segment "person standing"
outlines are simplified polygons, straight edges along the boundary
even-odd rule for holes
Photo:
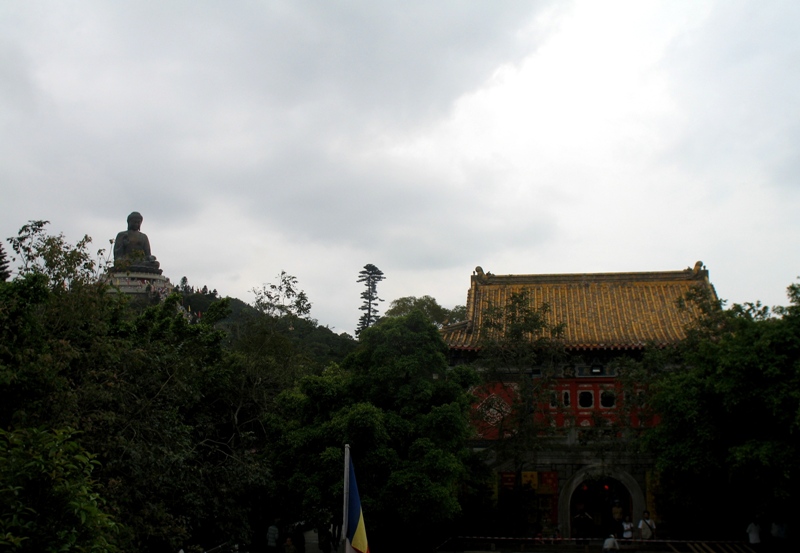
[[[271,525],[268,527],[267,534],[267,545],[266,549],[267,553],[278,553],[279,534],[279,530],[277,526],[277,521],[273,521]]]
[[[623,511],[620,500],[614,500],[613,505],[611,509],[612,521],[612,529],[611,533],[615,534],[615,536],[623,536]]]
[[[772,549],[778,553],[785,551],[786,526],[783,521],[774,521],[771,526]]]
[[[654,539],[656,526],[654,521],[650,517],[650,511],[644,511],[643,516],[638,525],[638,527],[641,539],[645,540]]]
[[[760,550],[761,539],[760,538],[760,525],[755,521],[749,524],[746,530],[748,537],[750,546],[754,549]]]
[[[623,531],[622,536],[623,539],[633,539],[633,531],[634,525],[632,522],[630,515],[626,515],[624,520],[622,524]]]

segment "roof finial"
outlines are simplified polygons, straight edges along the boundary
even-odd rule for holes
[[[694,268],[692,272],[695,276],[699,275],[699,274],[703,267],[703,262],[701,261],[697,261],[694,266]]]
[[[481,282],[486,282],[488,278],[488,277],[492,275],[492,273],[485,273],[480,265],[475,268],[475,272],[477,276],[477,279]]]

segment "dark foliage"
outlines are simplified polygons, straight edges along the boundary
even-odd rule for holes
[[[482,404],[492,412],[479,409],[474,413],[478,426],[485,428],[489,420],[496,437],[486,449],[492,452],[494,464],[511,466],[516,474],[514,491],[501,495],[495,512],[484,512],[484,520],[492,521],[508,535],[527,535],[532,521],[539,523],[540,514],[530,493],[523,489],[522,472],[536,464],[536,455],[549,443],[544,439],[556,430],[552,422],[553,410],[548,407],[558,371],[567,359],[561,336],[564,326],[548,322],[549,305],[535,306],[527,293],[512,293],[504,304],[487,306],[483,313],[483,323],[480,339],[481,349],[475,364],[480,368],[483,383],[475,392],[487,396],[501,389],[511,403],[503,403],[495,410],[491,404]]]
[[[8,280],[11,276],[11,272],[9,266],[9,261],[2,243],[0,243],[0,281],[4,281]]]
[[[12,436],[35,436],[36,428],[47,427],[58,436],[68,436],[63,446],[86,452],[87,463],[64,476],[72,495],[49,505],[68,522],[71,505],[85,504],[94,510],[92,543],[110,543],[125,551],[198,550],[233,539],[243,541],[255,540],[265,521],[263,504],[281,505],[268,460],[276,438],[268,433],[265,421],[277,410],[276,397],[307,372],[315,372],[332,359],[343,359],[355,341],[318,327],[314,321],[267,316],[243,307],[233,320],[228,299],[211,301],[197,320],[178,308],[181,298],[177,294],[152,307],[135,305],[98,281],[93,261],[86,251],[87,238],[73,247],[60,236],[48,236],[43,222],[24,226],[15,243],[26,258],[16,280],[0,283],[0,426]],[[15,504],[5,502],[0,519],[9,523],[8,540],[30,541],[45,534],[10,510]],[[1,490],[13,492],[24,479],[17,471],[2,473]],[[42,509],[33,496],[20,495],[23,511]],[[67,532],[56,535],[63,548],[74,536]],[[243,329],[237,336],[222,330],[222,324]]]
[[[388,319],[362,333],[358,347],[339,367],[334,365],[320,375],[303,378],[298,389],[282,394],[280,415],[273,422],[274,433],[280,436],[281,446],[277,448],[274,465],[278,481],[287,487],[284,495],[295,516],[322,523],[338,522],[341,506],[343,444],[351,444],[371,549],[386,551],[406,551],[408,540],[397,540],[398,528],[414,528],[414,549],[421,551],[430,550],[460,515],[468,483],[479,479],[473,469],[478,466],[466,444],[470,431],[468,413],[471,397],[466,390],[477,381],[471,368],[447,369],[444,346],[436,328],[419,312],[403,317]]]
[[[647,436],[648,449],[656,456],[661,475],[662,504],[659,513],[671,521],[678,532],[690,536],[741,538],[745,527],[751,520],[793,522],[800,514],[795,500],[800,490],[800,285],[789,286],[790,307],[777,307],[774,313],[759,304],[736,305],[726,310],[704,294],[688,298],[703,310],[704,316],[690,331],[689,337],[673,357],[662,364],[655,382],[653,403],[662,420]]]
[[[5,550],[40,552],[52,552],[69,550],[109,553],[117,550],[108,538],[116,534],[117,526],[109,515],[103,511],[103,501],[95,490],[91,475],[98,463],[74,438],[72,430],[21,429],[8,432],[0,429],[0,503],[3,507],[0,517],[0,545]]]
[[[465,320],[466,314],[466,306],[457,306],[452,309],[448,309],[442,306],[431,296],[426,295],[421,297],[409,296],[403,297],[392,301],[389,308],[385,313],[385,317],[394,317],[408,315],[414,310],[420,310],[436,327],[441,327],[446,324],[450,324]]]

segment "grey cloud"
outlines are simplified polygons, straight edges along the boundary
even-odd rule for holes
[[[748,2],[719,2],[702,26],[674,43],[663,65],[670,75],[670,88],[685,118],[681,134],[666,155],[666,162],[678,162],[708,176],[722,173],[735,162],[763,173],[768,181],[780,185],[796,187],[796,179],[787,178],[787,169],[797,165],[796,143],[800,126],[800,81],[794,78],[800,59],[800,49],[797,42],[797,23],[800,19],[800,6],[795,2],[752,3]]]
[[[173,215],[197,209],[204,194],[238,194],[242,203],[259,205],[298,222],[308,212],[311,226],[325,221],[324,233],[346,229],[345,222],[370,224],[371,217],[360,217],[359,202],[376,211],[383,203],[402,213],[408,184],[379,182],[375,176],[352,175],[352,168],[329,158],[332,144],[355,141],[364,131],[417,125],[448,109],[454,99],[483,80],[501,62],[520,58],[539,37],[520,38],[515,32],[549,4],[505,3],[495,5],[413,2],[403,4],[290,2],[223,4],[211,2],[141,2],[121,3],[89,2],[82,4],[53,3],[30,11],[21,10],[6,21],[13,63],[6,63],[13,98],[35,98],[36,115],[23,119],[8,123],[0,140],[24,143],[22,163],[41,170],[35,177],[12,165],[7,169],[19,195],[52,193],[55,188],[64,203],[81,202],[77,209],[90,212],[110,203],[153,205],[153,215]],[[226,164],[219,165],[210,153],[225,149]],[[236,145],[243,135],[250,143]]]
[[[522,118],[517,128],[498,130],[486,119],[487,131],[519,136],[521,143],[543,144],[542,151],[506,152],[488,141],[478,150],[473,126],[466,124],[464,137],[437,132],[451,117],[487,117],[469,112],[471,93],[516,85],[500,78],[487,80],[498,67],[519,62],[555,31],[581,18],[536,17],[560,9],[579,16],[589,3],[517,2],[324,2],[96,1],[0,3],[0,236],[11,236],[28,218],[45,218],[73,239],[89,232],[99,246],[121,229],[130,210],[141,210],[156,253],[171,276],[226,289],[246,290],[284,269],[296,273],[314,294],[315,316],[338,325],[350,309],[348,329],[358,320],[356,272],[369,261],[390,274],[392,295],[457,293],[463,303],[472,267],[479,264],[497,273],[510,272],[661,269],[670,252],[703,249],[728,257],[746,249],[747,232],[731,230],[749,190],[727,189],[730,179],[756,177],[771,194],[759,206],[775,211],[768,234],[785,248],[792,242],[792,206],[797,204],[798,81],[793,77],[798,57],[796,3],[720,2],[712,16],[672,44],[662,65],[636,78],[663,80],[669,107],[623,113],[644,127],[645,147],[619,146],[619,156],[599,163],[579,119],[564,118],[577,140],[549,148],[547,132]],[[538,81],[557,115],[581,107],[559,103],[558,83]],[[558,64],[564,45],[555,40],[530,59]],[[596,140],[614,144],[619,131],[611,124]],[[750,246],[762,257],[752,265],[772,263],[774,251]],[[630,19],[614,4],[619,25],[654,23]],[[588,89],[571,97],[580,102],[597,92]],[[465,144],[466,152],[456,152],[452,140]],[[678,219],[694,222],[689,231]],[[783,275],[791,260],[781,259]]]
[[[205,104],[218,101],[267,102],[288,108],[299,105],[334,106],[349,116],[386,119],[396,123],[447,110],[453,98],[487,78],[499,63],[521,58],[541,37],[520,35],[518,31],[550,3],[508,2],[492,4],[449,2],[408,2],[387,4],[378,2],[272,2],[261,3],[163,2],[128,3],[112,6],[103,2],[85,5],[85,12],[76,13],[61,9],[54,15],[67,20],[62,23],[80,26],[82,39],[71,43],[74,50],[62,56],[62,61],[85,64],[84,69],[96,83],[108,75],[140,94],[170,94],[170,86],[178,87],[182,102]],[[104,53],[93,52],[92,36]],[[80,19],[86,11],[94,17]]]
[[[452,182],[442,182],[424,171],[385,162],[374,168],[349,158],[317,160],[313,165],[306,162],[314,154],[297,148],[291,159],[284,159],[249,178],[255,179],[236,183],[239,197],[248,199],[240,207],[253,218],[261,217],[276,228],[291,229],[291,234],[318,243],[349,244],[356,248],[389,251],[409,263],[427,264],[436,258],[435,266],[455,262],[467,250],[480,249],[483,244],[490,248],[501,242],[506,247],[519,243],[535,244],[551,235],[552,219],[542,207],[516,205],[513,200],[503,200],[499,177],[477,172],[480,182],[469,182],[456,188]],[[529,212],[520,226],[517,215],[522,208]],[[453,237],[444,243],[441,237]]]

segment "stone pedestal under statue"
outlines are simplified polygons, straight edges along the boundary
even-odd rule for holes
[[[118,289],[120,293],[124,293],[129,295],[146,296],[158,296],[163,299],[173,291],[174,287],[168,278],[158,274],[132,271],[128,272],[117,271],[108,273],[107,278],[108,284],[114,288]]]
[[[139,212],[132,212],[127,218],[128,230],[119,232],[114,242],[114,266],[110,268],[107,278],[107,282],[122,293],[144,297],[158,296],[163,299],[173,291],[174,287],[167,278],[163,276],[159,263],[151,252],[148,236],[140,231],[143,218]]]

